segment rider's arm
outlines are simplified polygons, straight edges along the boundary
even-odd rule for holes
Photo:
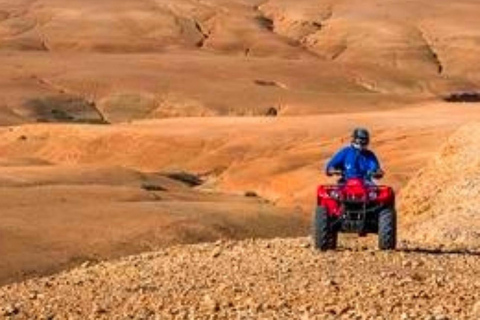
[[[337,170],[342,170],[344,169],[344,165],[345,159],[348,149],[346,147],[335,154],[327,164],[326,169],[326,174],[329,175],[332,171]]]
[[[380,162],[374,153],[370,151],[369,154],[368,160],[369,162],[369,172],[372,173],[378,173],[383,175],[383,171],[381,168]]]

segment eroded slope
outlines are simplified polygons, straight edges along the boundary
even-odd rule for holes
[[[118,167],[53,165],[49,163],[29,159],[3,160],[0,166],[0,204],[2,211],[0,218],[0,284],[17,281],[27,276],[47,274],[88,261],[104,260],[180,243],[192,243],[215,240],[221,238],[272,237],[281,234],[289,235],[302,234],[306,225],[298,212],[276,208],[270,203],[257,197],[201,192],[192,186],[199,182],[185,173],[160,174],[144,172]]]
[[[402,191],[402,202],[401,213],[405,224],[408,228],[403,237],[427,243],[435,243],[448,247],[454,246],[472,248],[480,248],[480,210],[478,205],[480,196],[480,160],[478,152],[478,140],[480,136],[480,124],[475,122],[463,127],[451,137],[447,141],[438,155],[415,177],[409,183]]]
[[[477,17],[480,9],[476,1],[439,2],[399,0],[385,2],[376,0],[360,1],[300,0],[295,2],[280,0],[258,1],[254,0],[202,1],[187,0],[169,1],[144,0],[94,1],[23,0],[19,1],[1,0],[0,5],[0,55],[2,59],[0,86],[0,124],[43,121],[54,122],[100,122],[115,123],[136,119],[183,116],[266,115],[272,108],[277,115],[307,114],[397,107],[413,101],[437,98],[457,90],[475,91],[478,87],[479,25]]]

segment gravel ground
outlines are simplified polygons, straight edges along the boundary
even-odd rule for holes
[[[381,252],[374,249],[374,236],[360,242],[356,241],[334,252],[317,253],[307,238],[288,239],[233,241],[173,247],[160,251],[93,265],[88,265],[53,276],[6,286],[0,289],[0,315],[5,318],[18,319],[403,319],[480,319],[480,272],[479,253],[419,249],[404,243],[397,252]]]

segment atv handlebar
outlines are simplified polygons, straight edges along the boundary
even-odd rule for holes
[[[383,170],[379,169],[381,170],[379,170],[375,172],[370,173],[370,176],[375,179],[381,179],[383,178],[385,174]]]
[[[327,170],[326,174],[328,175],[326,176],[341,176],[343,175],[343,171],[339,170]]]
[[[379,170],[375,172],[369,172],[367,175],[367,177],[379,180],[383,178],[385,174],[383,170],[379,169],[381,170]],[[327,170],[327,173],[326,171],[327,176],[343,176],[343,171],[339,170]]]

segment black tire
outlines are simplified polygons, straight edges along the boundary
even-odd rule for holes
[[[331,219],[327,216],[327,211],[324,207],[318,206],[315,211],[313,225],[313,235],[314,245],[316,249],[323,251],[336,249],[337,245],[338,233],[332,230],[330,222]]]
[[[391,208],[382,211],[379,215],[378,241],[379,249],[384,250],[393,250],[396,248],[397,238],[397,218],[396,211]]]

